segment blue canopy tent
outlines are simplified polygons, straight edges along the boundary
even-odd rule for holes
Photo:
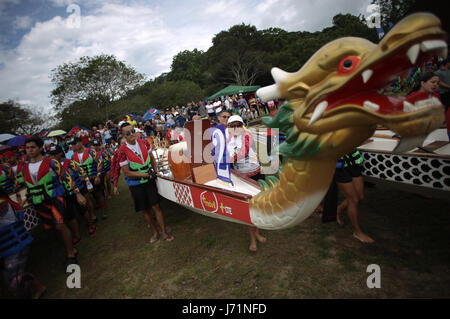
[[[159,110],[155,108],[151,108],[143,115],[142,120],[145,121],[152,119],[153,119],[156,114],[160,114],[160,110]]]

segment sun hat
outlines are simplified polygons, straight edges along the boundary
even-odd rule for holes
[[[232,115],[228,120],[227,124],[229,124],[233,122],[239,122],[244,123],[242,117],[238,115]]]

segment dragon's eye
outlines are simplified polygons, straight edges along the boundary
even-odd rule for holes
[[[338,68],[338,73],[342,74],[346,74],[350,73],[355,69],[358,64],[360,59],[358,57],[354,56],[350,56],[343,58],[340,62]]]

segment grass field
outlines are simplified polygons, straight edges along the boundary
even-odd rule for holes
[[[386,187],[366,188],[366,200],[360,205],[360,222],[363,229],[377,241],[371,245],[364,245],[352,237],[352,229],[346,217],[346,226],[340,227],[335,223],[321,224],[321,216],[313,215],[297,227],[280,231],[262,231],[269,241],[259,245],[258,253],[248,251],[249,239],[245,226],[210,218],[190,212],[171,202],[162,199],[161,205],[165,215],[168,231],[176,237],[173,242],[158,241],[155,245],[148,243],[151,235],[141,214],[135,213],[129,191],[121,180],[120,195],[109,201],[109,219],[100,222],[97,234],[90,239],[84,224],[80,221],[83,239],[78,248],[80,252],[79,261],[81,268],[81,289],[66,289],[67,275],[62,266],[64,258],[63,251],[53,232],[47,232],[38,227],[33,232],[34,240],[27,267],[49,288],[43,298],[338,298],[450,298],[450,202],[436,199],[428,199]],[[369,289],[365,283],[370,274],[366,272],[368,264],[378,264],[381,269],[381,289]],[[1,281],[0,298],[11,298]]]

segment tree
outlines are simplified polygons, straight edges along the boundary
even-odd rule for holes
[[[125,63],[116,59],[113,55],[100,55],[93,57],[82,56],[77,62],[71,62],[63,64],[52,70],[51,80],[56,87],[51,94],[51,99],[57,110],[61,111],[76,102],[88,101],[94,101],[97,109],[104,109],[106,119],[109,117],[108,106],[131,90],[142,84],[145,76],[136,71],[130,66],[125,65]]]
[[[29,109],[24,107],[12,100],[8,101],[0,104],[0,125],[2,132],[11,133],[16,135],[27,134],[31,135],[37,133],[41,128],[44,122],[44,118],[43,114],[38,115]]]
[[[232,27],[227,31],[223,31],[217,34],[212,40],[213,46],[206,52],[206,69],[210,72],[211,78],[210,84],[208,82],[209,87],[216,87],[215,83],[220,83],[219,87],[229,84],[246,85],[250,85],[256,82],[259,75],[269,71],[268,66],[264,63],[265,55],[265,50],[269,50],[269,47],[263,48],[263,42],[264,38],[262,32],[257,30],[255,26],[240,24]]]
[[[381,24],[386,33],[390,29],[389,24],[390,23],[394,25],[406,16],[411,10],[411,9],[415,4],[418,0],[373,0],[371,4],[377,4],[380,8],[381,20]]]
[[[174,57],[171,65],[170,80],[173,81],[187,80],[200,84],[202,83],[202,68],[204,52],[200,50],[195,49],[191,51],[187,50],[180,52]]]
[[[184,105],[190,101],[196,101],[205,97],[204,92],[196,83],[189,81],[184,80],[182,81],[167,81],[154,88],[151,93],[147,104],[160,107],[166,107],[178,105]]]

